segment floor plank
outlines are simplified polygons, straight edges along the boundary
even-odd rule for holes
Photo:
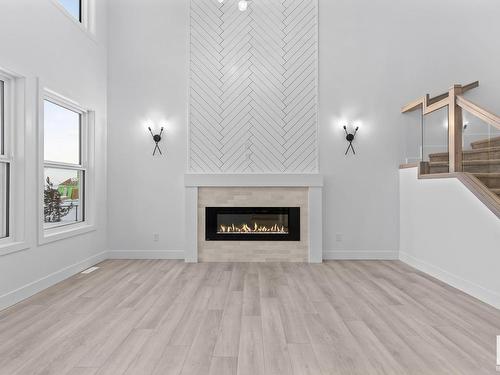
[[[398,261],[331,261],[318,265],[281,263],[214,263],[192,264],[170,260],[110,260],[99,264],[99,270],[87,275],[78,274],[10,308],[0,311],[0,375],[198,375],[227,375],[441,374],[496,374],[496,335],[500,333],[500,311]]]

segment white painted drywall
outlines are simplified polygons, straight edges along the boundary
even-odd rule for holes
[[[0,67],[26,77],[30,84],[27,92],[29,117],[35,113],[34,82],[37,77],[49,88],[80,103],[84,106],[95,110],[96,116],[95,164],[96,172],[96,231],[41,246],[37,245],[37,218],[36,203],[37,191],[36,124],[30,125],[26,137],[26,206],[28,249],[0,257],[0,309],[79,271],[105,257],[106,243],[106,105],[106,41],[106,1],[95,1],[95,36],[91,36],[71,19],[51,0],[1,0],[0,5]]]
[[[184,186],[183,175],[187,168],[186,160],[187,152],[188,42],[189,1],[177,0],[172,1],[152,0],[109,0],[109,63],[108,88],[109,130],[108,181],[109,247],[114,250],[184,251]],[[165,126],[164,140],[160,143],[164,156],[151,156],[154,144],[147,129],[149,123],[155,131]],[[154,242],[154,233],[159,234],[158,241]]]
[[[421,1],[319,0],[319,123],[320,171],[325,177],[324,202],[324,249],[326,258],[396,258],[399,247],[399,205],[398,164],[404,160],[405,116],[398,112],[402,105],[428,92],[439,93],[453,84],[481,79],[481,87],[470,94],[471,98],[500,113],[500,103],[497,99],[500,92],[500,51],[498,47],[499,24],[495,18],[499,11],[498,0],[467,1],[463,0]],[[188,43],[189,2],[184,0],[110,0],[109,25],[109,222],[109,247],[114,250],[179,251],[184,247],[184,206],[183,174],[186,170],[187,139]],[[167,126],[163,157],[151,158],[153,144],[145,127],[148,118],[158,127],[165,121]],[[346,143],[341,126],[343,121],[359,123],[360,129],[355,144],[357,155],[345,157]],[[159,233],[159,240],[155,243],[153,233]]]
[[[454,83],[481,81],[481,87],[468,96],[500,114],[500,72],[497,68],[500,63],[500,52],[497,39],[500,34],[500,26],[494,18],[500,10],[500,3],[492,0],[468,1],[464,0],[416,1],[320,0],[320,75],[320,171],[325,177],[325,223],[324,237],[325,250],[344,251],[351,255],[397,250],[399,231],[398,163],[404,160],[405,125],[412,120],[399,113],[401,106],[429,92],[438,94]],[[339,124],[340,120],[359,121],[360,129],[356,143],[357,157],[343,157],[342,153],[346,146]],[[336,242],[336,233],[343,233],[343,241]]]
[[[500,220],[483,204],[456,178],[417,180],[417,168],[400,170],[400,192],[401,196],[400,217],[401,240],[400,258],[411,265],[500,309]]]

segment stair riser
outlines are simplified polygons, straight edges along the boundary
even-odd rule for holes
[[[495,150],[497,151],[486,152],[470,153],[466,153],[463,155],[463,159],[466,160],[483,160],[500,159],[500,150]]]
[[[448,166],[430,166],[430,171],[428,172],[432,174],[441,173],[448,173],[449,171],[449,170]]]
[[[491,189],[495,189],[500,188],[500,178],[493,178],[479,177],[479,181],[480,179],[485,185]]]
[[[483,160],[500,159],[500,150],[489,152],[466,153],[463,154],[463,160]],[[448,161],[448,157],[447,155],[443,156],[436,156],[430,155],[430,162],[446,162]]]
[[[429,155],[429,161],[432,162],[448,162],[448,160],[449,160],[447,155],[443,156]]]
[[[500,173],[500,164],[491,164],[489,165],[465,165],[463,169],[464,172],[477,173]]]

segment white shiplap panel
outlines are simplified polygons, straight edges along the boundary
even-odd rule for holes
[[[247,12],[239,12],[236,0],[225,0],[222,4],[215,0],[191,0],[190,71],[190,138],[189,151],[190,171],[204,173],[258,173],[278,173],[317,172],[317,0],[257,0],[250,2]]]

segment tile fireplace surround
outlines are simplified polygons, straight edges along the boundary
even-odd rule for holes
[[[186,200],[186,228],[191,228],[186,234],[186,262],[236,261],[247,262],[262,262],[279,261],[320,263],[322,259],[322,195],[323,177],[317,174],[185,174]],[[301,232],[300,241],[293,242],[277,241],[205,241],[205,207],[215,207],[278,207],[283,206],[300,207]]]

